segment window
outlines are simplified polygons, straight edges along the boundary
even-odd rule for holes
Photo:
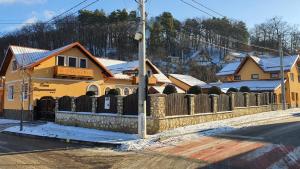
[[[77,67],[77,58],[75,57],[68,57],[68,66],[71,67]]]
[[[152,73],[149,69],[147,72],[148,77],[149,77],[153,74]]]
[[[291,81],[294,81],[294,73],[290,73],[290,77]]]
[[[251,77],[251,79],[259,79],[259,75],[257,74],[252,74]]]
[[[234,80],[241,80],[241,76],[239,75],[235,75],[234,78]]]
[[[14,98],[14,86],[10,85],[12,86],[8,86],[8,88],[7,99],[12,101]]]
[[[105,95],[107,95],[110,90],[110,88],[108,86],[105,90]]]
[[[89,86],[87,91],[94,92],[94,93],[97,97],[99,93],[98,91],[98,87],[96,85],[93,85]]]
[[[17,61],[15,60],[13,60],[12,63],[12,71],[16,71],[18,67],[17,65]]]
[[[122,95],[121,90],[120,88],[116,88],[116,90],[118,93],[118,95]]]
[[[130,92],[128,88],[125,88],[124,91],[124,95],[129,95],[130,93]]]
[[[295,101],[295,93],[294,92],[290,93],[292,94],[292,100]]]
[[[277,73],[271,73],[270,76],[272,79],[278,79],[279,78],[279,74]]]
[[[57,56],[57,65],[60,66],[65,66],[65,57],[63,56]]]
[[[28,90],[29,88],[28,83],[25,83],[23,87],[23,100],[27,100],[28,98]]]
[[[87,59],[80,59],[80,66],[79,64],[80,68],[87,68]]]

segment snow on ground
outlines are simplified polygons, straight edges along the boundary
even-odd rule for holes
[[[132,134],[128,134],[117,132],[104,131],[100,130],[83,128],[79,127],[67,126],[60,125],[49,122],[47,123],[42,125],[32,126],[24,126],[24,130],[23,131],[19,131],[19,126],[16,126],[5,129],[4,131],[19,133],[40,136],[45,136],[53,138],[67,139],[72,140],[86,141],[93,142],[110,143],[115,144],[126,141],[135,140],[139,138],[136,135]]]
[[[0,117],[0,125],[9,124],[16,124],[21,122],[18,120],[5,119],[1,119]]]
[[[64,126],[52,123],[49,123],[41,125],[29,126],[31,125],[26,125],[21,133],[40,136],[46,136],[54,138],[68,139],[86,141],[94,142],[111,143],[117,143],[121,144],[120,150],[124,151],[137,150],[141,150],[146,149],[152,147],[160,147],[174,145],[182,141],[187,140],[196,139],[204,136],[208,136],[222,133],[227,132],[246,127],[255,126],[263,124],[267,122],[278,120],[295,116],[300,113],[300,109],[291,109],[284,111],[275,111],[256,114],[238,117],[235,118],[209,122],[200,124],[183,127],[162,132],[154,135],[150,135],[147,139],[138,139],[138,136],[135,134],[128,134],[117,132],[104,131],[100,130],[68,126]],[[5,131],[14,132],[19,133],[19,126],[7,128]],[[1,118],[0,123],[1,125]]]

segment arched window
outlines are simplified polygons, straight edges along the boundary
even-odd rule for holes
[[[120,88],[116,88],[116,92],[117,91],[119,95],[122,95],[121,90]]]
[[[98,87],[95,85],[91,85],[89,86],[87,91],[90,92],[94,92],[94,93],[97,97],[99,93],[98,91]]]
[[[105,95],[107,95],[110,90],[110,88],[108,86],[105,90]]]
[[[130,94],[130,90],[127,88],[125,88],[124,91],[124,95],[129,95]]]

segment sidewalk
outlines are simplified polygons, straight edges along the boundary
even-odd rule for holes
[[[23,131],[19,131],[19,126],[10,127],[4,130],[4,132],[12,134],[41,137],[46,138],[59,139],[67,141],[88,142],[98,144],[105,144],[118,145],[120,149],[125,151],[134,150],[142,150],[151,147],[162,147],[166,145],[175,144],[182,141],[194,139],[206,136],[216,135],[246,127],[261,125],[268,122],[284,118],[289,118],[299,116],[300,109],[290,109],[285,111],[275,111],[243,116],[235,118],[204,123],[190,126],[183,127],[167,131],[153,135],[149,135],[147,139],[139,139],[136,134],[127,134],[118,132],[114,132],[92,129],[83,128],[79,127],[65,126],[60,125],[49,122],[45,124],[37,125],[25,125]],[[0,119],[0,124],[5,122],[5,119]]]
[[[10,127],[2,131],[5,133],[18,135],[29,136],[35,136],[45,138],[53,138],[63,140],[67,142],[84,142],[96,145],[104,144],[119,145],[127,141],[133,141],[139,138],[134,134],[128,134],[117,132],[104,131],[100,130],[83,128],[79,127],[67,126],[59,125],[51,122],[47,122],[49,123],[38,125],[25,125],[21,132],[19,126]],[[1,123],[2,118],[0,122]]]

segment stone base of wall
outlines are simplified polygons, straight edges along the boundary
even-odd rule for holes
[[[91,113],[69,112],[57,112],[55,118],[55,122],[59,124],[66,125],[75,126],[105,130],[116,131],[128,133],[136,133],[139,131],[137,130],[138,124],[138,120],[137,116],[123,116],[112,114],[101,114]],[[157,130],[155,126],[154,121],[152,118],[147,118],[147,130],[148,134],[152,134],[156,133]]]
[[[21,110],[8,109],[4,109],[4,112],[3,117],[9,119],[20,120],[21,116]],[[32,119],[32,115],[29,110],[24,110],[23,113],[23,120],[27,121],[31,121]]]
[[[198,124],[207,122],[220,120],[242,116],[247,115],[276,110],[280,109],[282,107],[279,105],[269,105],[265,106],[253,107],[240,108],[236,108],[232,111],[227,112],[209,113],[181,116],[173,116],[169,117],[159,118],[147,117],[147,134],[153,134],[167,130],[185,126]],[[128,133],[137,133],[138,120],[136,116],[111,115],[107,114],[84,113],[68,112],[56,112],[56,123],[64,125],[81,126],[79,127],[94,128],[104,130],[116,131]]]

